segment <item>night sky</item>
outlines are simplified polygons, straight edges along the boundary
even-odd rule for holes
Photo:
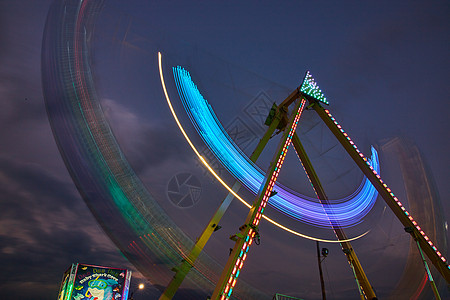
[[[370,144],[379,145],[391,138],[401,136],[418,146],[434,180],[445,218],[450,216],[449,156],[450,64],[450,6],[448,1],[227,1],[126,1],[107,0],[98,21],[93,43],[92,63],[98,91],[104,111],[125,154],[138,175],[168,213],[195,240],[225,193],[200,167],[179,133],[166,106],[157,71],[157,51],[161,51],[168,62],[181,64],[187,68],[224,125],[231,124],[237,119],[254,125],[243,112],[262,90],[278,103],[300,84],[306,70],[310,70],[329,100],[330,109],[353,139],[367,155]],[[122,255],[101,229],[73,184],[55,143],[46,112],[41,85],[41,41],[47,13],[52,0],[1,0],[0,5],[0,253],[0,298],[5,299],[56,299],[62,274],[74,262],[129,268],[134,271],[132,289],[146,280]],[[263,224],[261,229],[265,231],[261,246],[251,250],[241,278],[269,294],[278,292],[308,299],[321,299],[314,242],[301,240]],[[400,223],[387,213],[383,215],[384,202],[379,198],[375,211],[361,227],[349,229],[349,235],[353,236],[373,227],[372,232],[355,243],[372,284],[382,299],[388,297],[403,269],[402,252],[407,249],[409,240]],[[327,272],[326,282],[328,299],[358,299],[356,287],[338,245],[329,245],[330,255],[325,261]],[[170,202],[167,191],[170,178],[182,172],[194,174],[202,184],[203,194],[195,205],[181,209]],[[227,238],[244,220],[247,211],[234,202],[223,226],[206,250],[215,258],[224,264],[231,243]],[[296,185],[298,161],[292,160],[280,176],[281,181],[302,193],[312,194],[307,182]],[[405,194],[398,170],[381,160],[382,175],[385,167],[388,182],[400,196]],[[361,178],[356,175],[348,185],[342,183],[345,175],[333,173],[342,189],[336,188],[329,179],[330,189],[338,196],[349,193]],[[332,238],[334,234],[305,225],[295,225],[293,221],[273,212],[281,220],[312,235]],[[136,292],[136,299],[157,299],[159,292],[147,284],[146,290]],[[325,156],[329,164],[348,165],[344,158],[337,162]],[[251,130],[260,135],[260,128],[255,125]],[[312,153],[313,162],[323,157]],[[253,140],[244,151],[251,152]]]

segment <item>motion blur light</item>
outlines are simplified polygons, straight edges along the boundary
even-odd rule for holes
[[[192,81],[189,72],[180,67],[176,68],[173,68],[175,81],[179,81],[178,75],[181,76],[182,82],[188,85],[191,91],[195,91],[198,97],[190,97],[184,98],[185,92],[188,92],[182,87],[177,87],[180,96],[184,105],[187,104],[192,105],[196,103],[201,105],[198,107],[201,112],[202,117],[195,121],[196,126],[205,125],[201,120],[208,116],[217,119],[213,113],[211,106],[207,102],[201,95],[196,86]],[[196,148],[188,136],[176,114],[168,94],[164,79],[162,67],[162,54],[158,51],[158,58],[159,72],[162,86],[165,97],[170,110],[181,132],[192,149],[203,164],[214,177],[235,197],[242,203],[250,209],[251,206],[228,186],[215,172],[212,168],[206,161]],[[334,243],[339,243],[354,240],[366,235],[368,231],[356,237],[344,241],[340,240],[326,240],[305,235],[286,227],[263,215],[263,218],[274,225],[292,234],[312,240]],[[225,144],[227,140],[229,144],[231,139],[223,138],[225,132],[214,130],[214,134],[209,134],[203,137],[219,136],[217,134],[222,134],[221,142],[219,145]],[[202,127],[200,133],[208,130],[208,126]],[[323,206],[317,207],[323,215]],[[241,163],[226,165],[239,166],[243,163]],[[209,145],[214,144],[213,140],[206,143]],[[196,114],[189,116],[194,118],[199,116]],[[198,109],[194,109],[188,112],[196,112]],[[205,104],[209,109],[202,109]],[[329,220],[327,216],[326,224],[329,224]],[[227,151],[221,154],[227,155]],[[244,180],[246,177],[244,176],[240,179]],[[220,127],[217,123],[215,127]],[[229,173],[234,173],[231,169]],[[279,198],[277,194],[274,198]],[[309,214],[303,214],[303,216],[307,216]],[[262,173],[260,177],[264,177]],[[232,147],[227,149],[234,149]],[[187,84],[186,81],[191,83]]]
[[[176,85],[180,99],[192,123],[205,143],[214,155],[227,170],[253,193],[257,194],[264,178],[264,172],[259,168],[239,149],[220,123],[211,106],[202,95],[193,81],[188,71],[178,65],[172,69]],[[272,189],[279,193],[270,196],[269,204],[274,208],[299,221],[321,227],[330,227],[330,216],[332,216],[331,222],[338,222],[343,227],[348,227],[359,223],[370,210],[375,202],[378,193],[367,178],[365,178],[358,193],[352,195],[338,201],[330,207],[325,207],[325,211],[332,208],[333,213],[325,213],[323,204],[317,203],[317,199],[294,193],[280,184],[276,184]],[[302,86],[305,92],[311,91],[318,87],[311,75],[308,73]],[[370,160],[378,174],[380,170],[376,151],[372,147],[372,160]],[[237,195],[232,194],[249,208],[251,207]],[[203,159],[198,151],[194,150],[202,161]],[[188,140],[189,145],[194,148],[192,142]],[[187,139],[187,134],[182,130],[183,133]],[[223,185],[222,180],[216,177]],[[168,95],[166,98],[170,104]],[[230,188],[226,187],[230,192]]]

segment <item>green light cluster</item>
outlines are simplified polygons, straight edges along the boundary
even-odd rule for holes
[[[307,71],[302,84],[300,90],[303,94],[312,98],[318,101],[328,105],[329,103],[317,84],[312,76],[309,71]]]

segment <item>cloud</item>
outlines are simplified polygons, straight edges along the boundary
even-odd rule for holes
[[[185,146],[186,142],[182,139],[178,129],[170,120],[158,123],[143,119],[126,107],[110,99],[102,99],[102,106],[106,117],[121,147],[134,170],[137,174],[141,174],[149,167],[156,168],[161,166],[170,161],[174,163],[179,163],[192,158],[191,152],[184,151],[180,144]]]
[[[72,184],[62,181],[38,165],[20,162],[0,156],[0,185],[2,216],[0,220],[0,263],[2,270],[0,277],[0,293],[3,299],[45,299],[56,298],[62,274],[69,265],[74,262],[80,262],[119,267],[130,267],[129,263],[121,256],[99,227]]]

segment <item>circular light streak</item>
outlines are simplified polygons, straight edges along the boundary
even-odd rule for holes
[[[176,86],[181,100],[195,128],[205,143],[225,168],[239,181],[256,195],[262,183],[265,173],[240,150],[222,126],[208,102],[203,97],[187,71],[180,67],[174,67],[173,72]],[[270,198],[270,205],[281,212],[304,223],[326,228],[330,228],[330,223],[340,227],[349,227],[362,222],[363,218],[372,208],[376,200],[378,192],[366,177],[359,189],[351,195],[342,199],[329,200],[330,204],[323,205],[317,202],[317,198],[311,198],[294,192],[278,183],[275,186],[277,194]],[[379,173],[378,154],[372,146],[372,159],[369,165]]]
[[[164,78],[162,67],[162,56],[161,52],[158,52],[158,56],[159,72],[162,86],[165,97],[168,105],[173,117],[179,128],[181,132],[191,148],[202,163],[207,169],[220,183],[223,187],[243,204],[250,209],[251,205],[247,203],[244,199],[235,192],[225,182],[213,169],[207,162],[199,152],[187,134],[180,121],[173,107],[172,103],[168,94]],[[263,214],[263,218],[274,225],[290,233],[306,239],[322,242],[333,243],[338,243],[352,241],[360,238],[367,234],[369,231],[366,232],[356,237],[345,240],[333,240],[323,239],[306,235],[291,229],[279,223],[264,215]]]

